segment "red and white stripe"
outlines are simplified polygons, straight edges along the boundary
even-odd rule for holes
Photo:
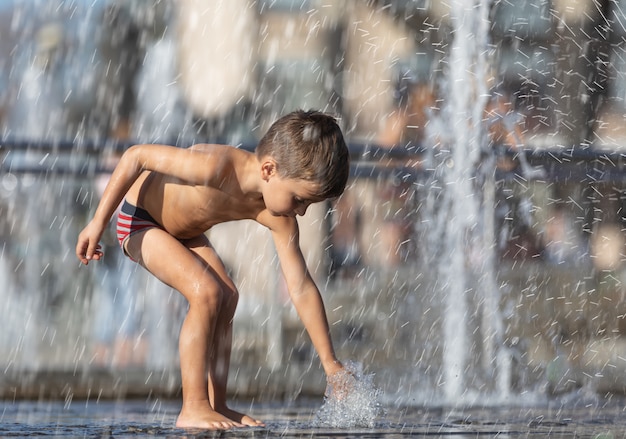
[[[120,212],[118,216],[117,225],[117,236],[118,240],[122,246],[126,238],[131,234],[144,229],[158,226],[154,222],[146,220],[131,216],[122,212]]]

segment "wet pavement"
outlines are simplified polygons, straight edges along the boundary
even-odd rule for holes
[[[626,437],[626,400],[614,400],[589,403],[575,401],[566,405],[554,402],[539,407],[443,408],[404,407],[385,407],[384,412],[374,423],[373,428],[355,428],[345,429],[316,426],[317,401],[282,404],[236,404],[237,409],[249,412],[267,423],[266,428],[250,428],[219,432],[175,429],[174,424],[180,403],[176,401],[84,401],[74,400],[49,402],[11,401],[0,402],[0,437],[29,437],[152,438],[203,437],[248,438],[271,437],[294,438],[346,438],[351,437],[374,438],[444,437],[463,438],[580,438],[606,439]]]

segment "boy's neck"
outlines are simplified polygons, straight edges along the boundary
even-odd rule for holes
[[[261,198],[262,196],[261,186],[262,182],[260,168],[260,164],[255,154],[251,153],[241,167],[241,169],[237,172],[241,190],[246,197],[255,198]]]

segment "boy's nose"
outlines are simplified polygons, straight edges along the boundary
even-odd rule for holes
[[[295,210],[295,212],[297,215],[304,216],[308,207],[308,205],[304,206],[301,206]]]

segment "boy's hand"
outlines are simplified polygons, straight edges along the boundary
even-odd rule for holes
[[[333,398],[341,400],[346,398],[355,387],[356,385],[356,378],[353,373],[345,368],[343,368],[327,377],[327,385],[325,395],[328,398]]]
[[[91,223],[89,223],[82,231],[79,235],[76,248],[76,254],[78,258],[83,264],[87,265],[90,260],[100,260],[103,255],[99,241],[102,231],[100,230]]]

